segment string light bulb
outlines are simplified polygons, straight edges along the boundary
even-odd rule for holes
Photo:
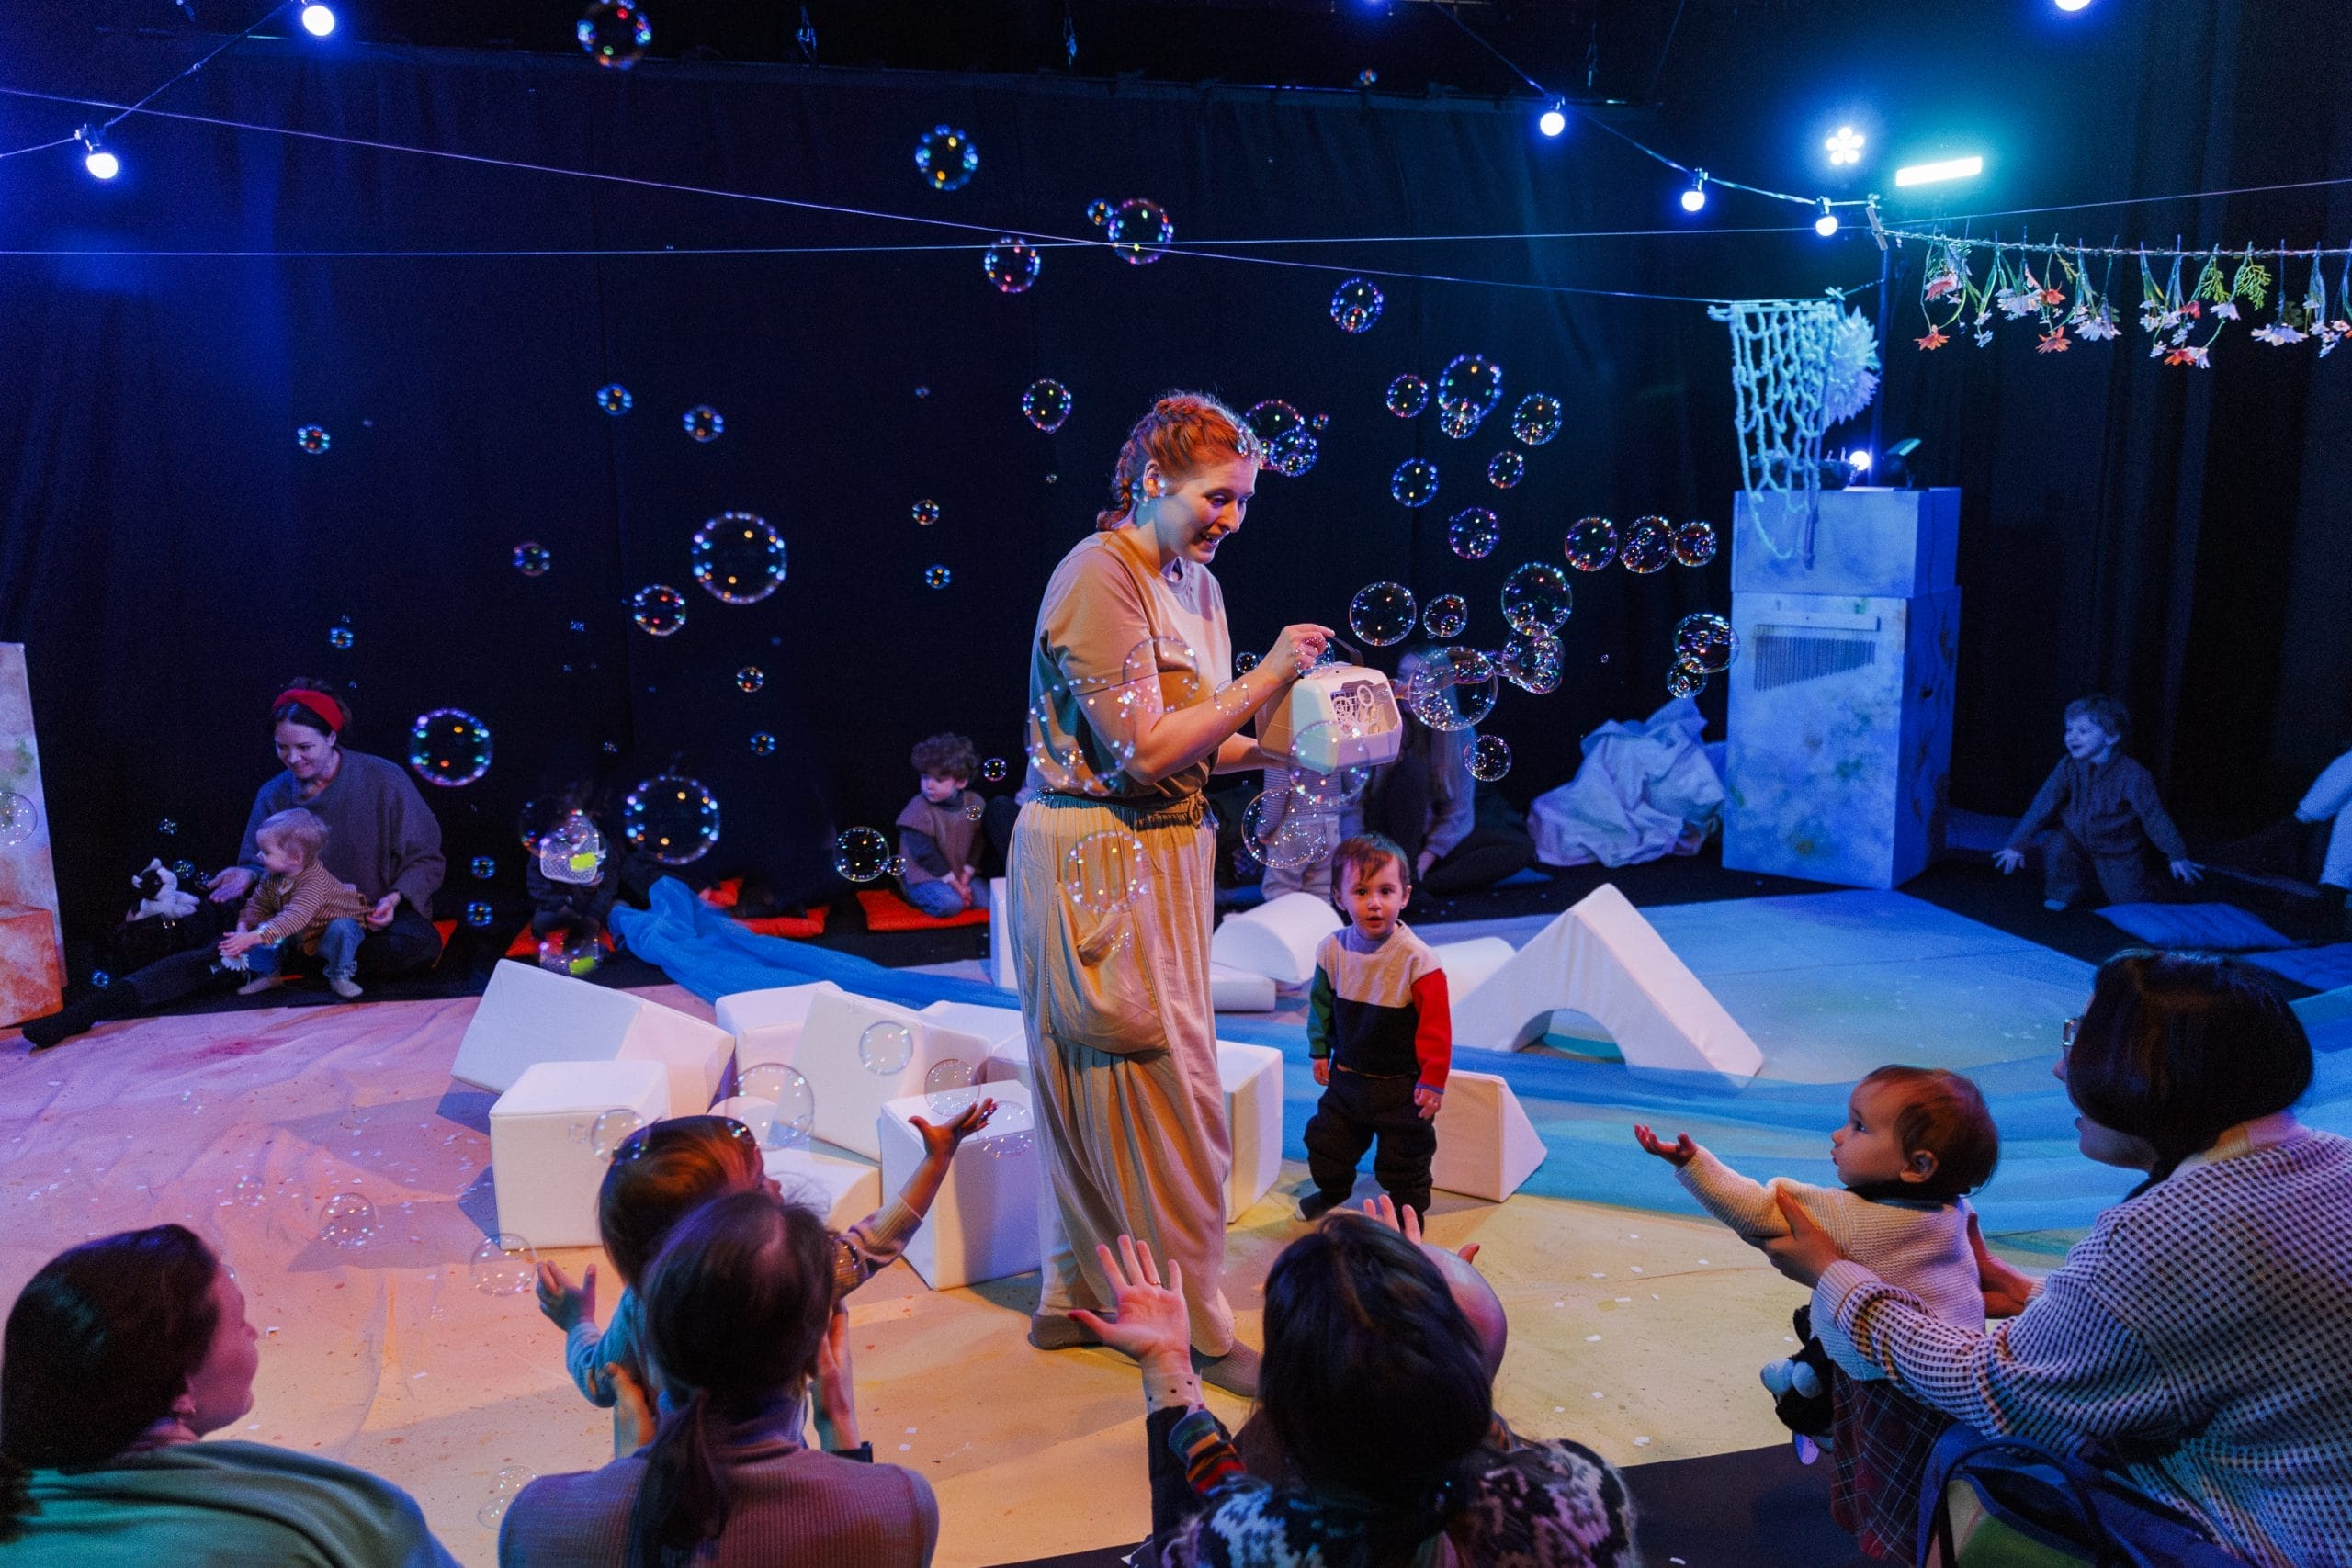
[[[1564,99],[1555,99],[1540,115],[1538,124],[1539,130],[1546,137],[1556,138],[1564,132],[1566,123]]]
[[[1819,200],[1819,214],[1815,220],[1814,227],[1815,233],[1824,238],[1833,237],[1839,230],[1839,220],[1831,209],[1828,198],[1824,197]]]
[[[314,1],[304,6],[300,12],[300,19],[302,26],[312,37],[324,39],[334,31],[337,18],[330,6]]]
[[[102,181],[113,180],[120,171],[120,161],[115,153],[107,149],[96,129],[85,124],[75,133],[85,148],[85,169],[94,177]]]
[[[1705,186],[1709,177],[1704,170],[1695,171],[1691,186],[1680,195],[1679,200],[1684,211],[1695,213],[1702,209],[1706,202]]]

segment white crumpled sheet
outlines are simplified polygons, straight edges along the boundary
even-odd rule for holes
[[[1720,813],[1724,798],[1722,784],[1700,740],[1705,720],[1690,699],[1678,697],[1636,724],[1611,720],[1587,736],[1582,744],[1585,760],[1575,778],[1534,800],[1528,818],[1539,861],[1564,867],[1598,862],[1612,868],[1694,851]]]

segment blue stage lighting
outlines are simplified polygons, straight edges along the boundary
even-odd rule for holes
[[[120,163],[117,155],[106,148],[95,129],[85,125],[76,134],[85,148],[85,165],[91,176],[103,181],[114,179],[120,172]]]
[[[336,17],[332,8],[325,4],[312,3],[303,6],[300,14],[300,22],[304,28],[314,37],[324,38],[333,33],[336,25]]]
[[[1557,99],[1542,112],[1538,121],[1539,129],[1545,137],[1557,137],[1565,131],[1566,121],[1563,101]]]
[[[1845,462],[1859,475],[1867,475],[1871,470],[1872,464],[1872,455],[1867,447],[1857,447],[1849,450],[1845,455]]]
[[[1705,186],[1708,176],[1702,169],[1695,173],[1691,186],[1680,195],[1679,201],[1684,210],[1694,213],[1702,209],[1706,202]]]
[[[2090,0],[2055,0],[2056,7],[2063,11],[2071,13],[2086,9]]]

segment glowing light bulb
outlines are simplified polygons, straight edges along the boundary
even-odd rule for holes
[[[1859,474],[1867,474],[1871,469],[1872,463],[1872,456],[1869,449],[1858,447],[1849,450],[1845,455],[1845,462]]]
[[[1539,118],[1538,128],[1545,137],[1556,137],[1565,132],[1566,118],[1560,102],[1556,101],[1544,109]]]
[[[2070,13],[2081,11],[2088,6],[2090,0],[2055,0],[2056,7],[2062,11]]]
[[[333,33],[336,26],[336,17],[331,7],[325,4],[312,3],[303,6],[300,14],[300,19],[302,26],[312,37],[324,38]]]
[[[1859,164],[1867,139],[1850,126],[1841,126],[1836,132],[1825,140],[1825,149],[1833,166]]]
[[[85,148],[85,167],[92,176],[102,181],[112,180],[121,172],[119,157],[105,147],[96,130],[85,125],[76,134]]]
[[[1702,209],[1706,202],[1705,187],[1707,176],[1704,171],[1698,171],[1694,176],[1691,186],[1679,196],[1680,205],[1685,211],[1695,213]]]

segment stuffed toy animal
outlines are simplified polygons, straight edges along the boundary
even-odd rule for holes
[[[180,888],[176,875],[158,860],[153,860],[132,881],[141,898],[130,917],[135,920],[158,916],[177,919],[192,915],[199,907],[199,899]]]

